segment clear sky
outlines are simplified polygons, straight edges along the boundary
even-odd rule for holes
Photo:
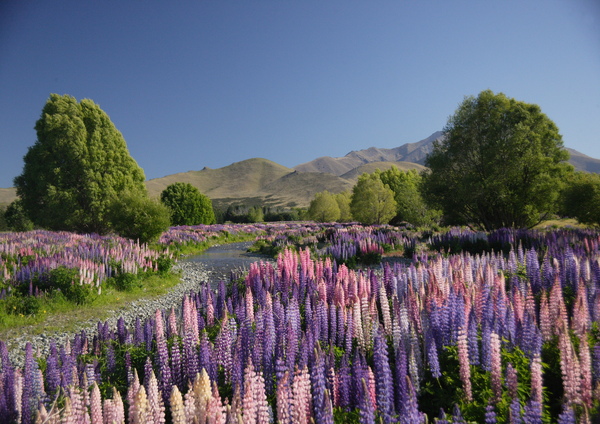
[[[54,1],[2,0],[0,4],[0,187],[12,187],[12,179],[22,172],[22,157],[37,138],[33,128],[50,93],[93,99],[110,117],[127,142],[131,154],[145,172],[147,179],[208,167],[217,168],[248,158],[263,157],[289,167],[323,156],[341,157],[351,151],[372,147],[391,148],[423,139],[442,128],[464,97],[488,89],[537,105],[558,125],[566,146],[600,159],[600,1],[596,0],[438,0],[357,1],[353,0],[202,0],[169,2],[148,0]]]

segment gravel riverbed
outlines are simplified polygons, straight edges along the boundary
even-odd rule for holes
[[[112,312],[112,316],[107,320],[111,328],[115,328],[119,318],[123,317],[128,326],[132,326],[138,316],[141,320],[154,315],[157,309],[168,310],[173,307],[179,310],[183,296],[187,293],[198,290],[202,282],[209,281],[214,287],[221,280],[229,281],[231,273],[245,272],[252,262],[272,260],[266,257],[245,252],[252,242],[244,242],[225,245],[213,246],[202,254],[182,259],[173,268],[181,272],[181,282],[166,294],[158,298],[146,299],[141,299]],[[32,334],[23,334],[6,341],[9,349],[9,356],[13,365],[23,366],[25,346],[27,342],[32,343],[33,350],[36,354],[44,356],[48,353],[51,340],[55,340],[58,346],[65,344],[67,340],[72,339],[75,333],[64,333],[30,335]],[[98,320],[92,320],[81,323],[76,333],[84,331],[91,337],[97,332]]]

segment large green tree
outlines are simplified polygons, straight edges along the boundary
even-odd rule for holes
[[[177,182],[166,187],[161,194],[161,200],[171,211],[171,221],[172,225],[187,225],[212,224],[216,222],[212,202],[208,197],[203,194],[195,187],[189,183]]]
[[[530,227],[538,223],[557,210],[557,202],[563,178],[573,169],[566,162],[569,156],[565,149],[557,127],[536,105],[523,102],[487,90],[474,97],[466,97],[444,127],[444,138],[439,142],[434,143],[433,151],[427,156],[425,163],[430,171],[425,174],[424,191],[430,202],[440,206],[449,224],[464,224],[489,230],[504,227]]]
[[[359,177],[357,184],[353,187],[350,207],[353,218],[362,223],[367,225],[376,224],[387,224],[396,215],[396,204],[393,191],[386,185],[381,180],[377,174],[364,174]]]
[[[335,196],[326,190],[315,194],[315,198],[311,202],[308,210],[308,214],[311,219],[318,222],[330,222],[337,221],[340,217],[340,209]]]
[[[91,100],[85,99],[78,102],[73,96],[52,94],[47,101],[35,126],[37,140],[25,155],[23,173],[13,180],[24,211],[36,226],[54,230],[63,230],[104,234],[111,229],[106,216],[109,204],[123,192],[146,194],[144,172],[130,155],[123,137],[106,114]]]

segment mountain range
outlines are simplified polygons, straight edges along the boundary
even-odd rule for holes
[[[306,207],[314,197],[315,193],[326,190],[335,193],[351,189],[361,174],[389,168],[394,165],[403,170],[414,169],[418,171],[425,169],[423,164],[426,156],[432,151],[434,141],[438,140],[444,135],[439,131],[422,140],[414,143],[407,143],[392,149],[370,147],[363,150],[353,151],[342,157],[320,157],[311,161],[289,168],[266,159],[258,158],[247,159],[221,168],[213,169],[206,167],[199,171],[190,171],[149,180],[146,183],[150,195],[157,197],[169,185],[176,182],[186,182],[192,184],[211,199],[216,208],[224,208],[230,205],[241,205],[252,206],[256,205],[287,208],[296,207]],[[600,160],[592,158],[572,149],[567,148],[571,156],[569,161],[576,169],[591,172],[600,173]],[[14,188],[0,188],[0,205],[10,203],[16,196]]]

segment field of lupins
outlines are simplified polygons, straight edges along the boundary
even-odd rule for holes
[[[455,230],[441,235],[404,234],[392,228],[292,223],[272,225],[174,228],[160,239],[164,246],[200,242],[221,232],[247,231],[280,250],[276,266],[258,261],[247,273],[211,289],[208,283],[182,299],[180,310],[157,311],[152,319],[127,323],[121,319],[116,329],[99,322],[97,335],[78,334],[65,346],[52,345],[48,357],[38,357],[28,345],[23,368],[15,368],[9,361],[6,346],[0,341],[0,415],[2,422],[43,423],[269,423],[395,422],[406,423],[487,423],[598,422],[600,401],[600,233],[593,231],[502,231],[486,234]],[[117,264],[129,263],[132,270],[153,267],[159,253],[123,240],[40,232],[0,235],[0,270],[4,284],[19,284],[47,267],[59,264],[79,268],[81,283],[99,286]],[[382,264],[379,269],[354,269],[349,266],[392,250],[418,251],[409,262]],[[430,249],[421,251],[415,247],[426,242]]]

